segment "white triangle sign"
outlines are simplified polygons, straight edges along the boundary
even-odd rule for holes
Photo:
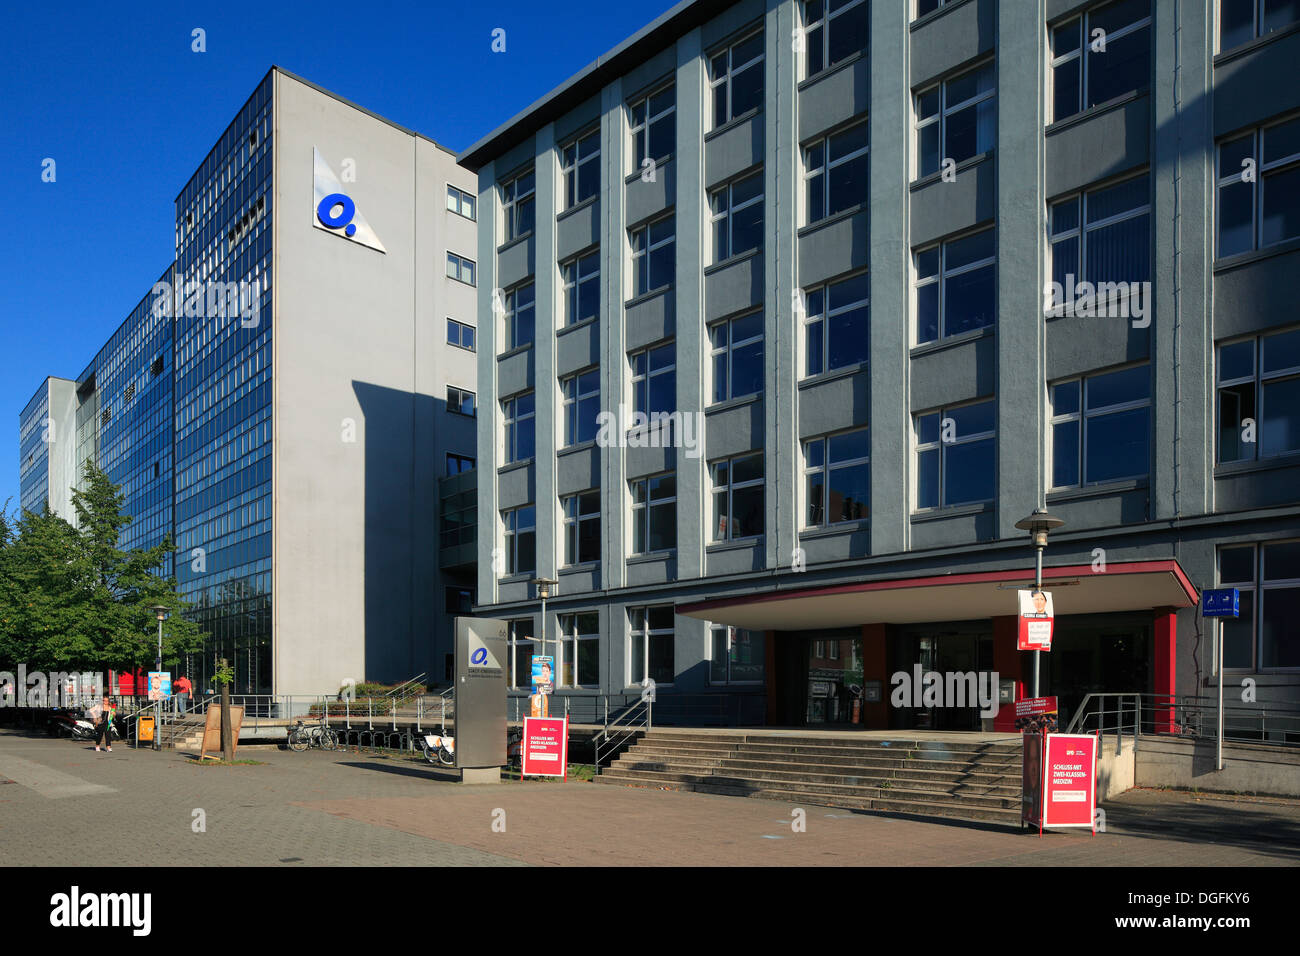
[[[386,249],[356,204],[354,199],[343,187],[330,165],[317,148],[313,148],[314,159],[312,223],[315,227],[386,254]]]

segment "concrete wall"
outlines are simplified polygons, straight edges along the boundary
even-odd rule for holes
[[[1217,770],[1216,744],[1213,739],[1195,740],[1143,737],[1136,756],[1134,786],[1156,787],[1226,793],[1239,793],[1266,796],[1300,797],[1300,754],[1293,748],[1225,744],[1223,753],[1224,769]]]
[[[437,477],[443,473],[445,450],[474,455],[472,423],[445,411],[446,384],[475,388],[473,361],[446,344],[446,317],[474,324],[474,291],[445,276],[446,249],[474,256],[474,225],[445,210],[447,182],[473,193],[473,177],[455,165],[450,153],[278,72],[275,89],[274,358],[274,686],[277,693],[332,693],[344,678],[398,680],[426,671],[442,676],[433,636],[444,610],[437,562]],[[356,181],[343,184],[387,250],[383,253],[313,227],[313,148],[318,149],[340,177],[347,162],[354,163]]]

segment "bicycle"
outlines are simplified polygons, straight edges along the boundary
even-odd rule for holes
[[[309,728],[300,719],[296,726],[288,731],[287,744],[288,748],[296,752],[301,752],[313,747],[325,750],[337,750],[339,746],[338,734],[329,727],[323,714],[319,725]]]

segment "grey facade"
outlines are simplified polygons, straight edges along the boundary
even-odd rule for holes
[[[1039,506],[1066,520],[1046,552],[1049,567],[1135,571],[1175,562],[1184,584],[1154,601],[1071,606],[1068,582],[1057,592],[1092,676],[1078,679],[1063,653],[1047,662],[1046,690],[1076,704],[1084,690],[1205,694],[1215,672],[1212,623],[1199,620],[1194,591],[1222,583],[1224,549],[1251,545],[1253,618],[1232,625],[1228,680],[1254,679],[1261,700],[1300,703],[1300,642],[1290,614],[1299,593],[1291,543],[1300,537],[1300,398],[1291,386],[1269,387],[1262,358],[1250,394],[1269,393],[1271,437],[1249,452],[1229,453],[1221,347],[1296,327],[1285,277],[1300,261],[1300,195],[1285,177],[1298,159],[1285,149],[1245,250],[1222,254],[1230,200],[1215,159],[1237,136],[1293,119],[1300,102],[1293,76],[1300,24],[1259,25],[1258,36],[1221,49],[1216,4],[1042,2],[1010,8],[988,0],[869,6],[869,42],[810,75],[810,8],[790,0],[682,3],[463,153],[459,160],[480,175],[479,611],[519,622],[517,634],[556,640],[571,614],[598,620],[598,681],[562,681],[573,696],[630,691],[646,670],[636,608],[675,608],[658,664],[682,712],[788,724],[812,721],[818,682],[807,645],[849,637],[858,680],[885,680],[951,631],[979,632],[969,664],[1010,666],[1024,683],[1029,665],[1007,651],[1004,614],[942,592],[928,617],[876,617],[867,598],[852,623],[817,602],[824,589],[955,575],[1032,575],[1032,549],[1014,523]],[[672,343],[676,412],[705,415],[703,453],[566,441],[565,377],[598,369],[601,411],[634,401],[635,352]],[[856,276],[870,281],[869,318],[848,330],[867,344],[867,359],[809,373],[808,295]],[[815,439],[865,430],[870,450],[854,489],[869,487],[869,506],[837,521],[810,510]],[[1082,276],[1150,283],[1147,315],[1048,314],[1044,288],[1073,260]],[[866,182],[853,180],[834,213],[811,220],[810,163],[860,123],[870,132]],[[757,311],[762,317],[761,387],[748,395],[719,394],[714,328]],[[757,250],[716,261],[718,189],[761,175],[762,235]],[[761,454],[761,534],[734,535],[719,511],[717,464]],[[633,543],[637,478],[675,475],[675,545],[641,554]],[[714,125],[716,82],[755,30],[762,30],[761,104]],[[640,100],[672,86],[674,145],[648,182],[635,156]],[[671,213],[674,223],[673,281],[639,296],[637,230]],[[599,250],[600,318],[566,324],[565,262]],[[599,493],[599,559],[568,563],[564,498]],[[729,683],[711,622],[763,632],[762,666]],[[594,198],[568,205],[567,145],[598,130],[600,185]],[[963,240],[983,234],[991,249],[983,274],[992,315],[981,319],[958,263]],[[511,291],[533,284],[536,330],[527,344],[511,339]],[[519,455],[506,402],[532,393],[536,451]],[[529,170],[535,175],[533,226],[515,237],[510,183]],[[1105,389],[1125,375],[1139,383],[1129,405],[1110,405],[1127,432],[1098,423]],[[1071,30],[1109,29],[1115,59],[1068,47]],[[809,595],[786,616],[755,624],[751,607],[780,593]],[[519,507],[535,509],[535,562],[517,560]],[[962,452],[962,421],[977,414],[989,420],[978,451]],[[929,262],[936,261],[936,334],[927,333]],[[533,577],[559,580],[542,622]],[[1115,627],[1136,661],[1130,669],[1112,666]],[[947,423],[952,412],[960,434],[928,442],[930,422]],[[1071,63],[1078,63],[1079,103],[1069,108]],[[938,102],[934,151],[923,128]],[[1099,405],[1071,413],[1071,395]],[[966,490],[975,472],[991,490]]]

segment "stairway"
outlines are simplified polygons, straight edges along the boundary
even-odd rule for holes
[[[162,748],[171,748],[182,751],[198,752],[201,746],[207,715],[191,713],[177,719],[165,722],[161,725],[159,743]]]
[[[905,735],[894,740],[790,734],[696,733],[653,730],[632,746],[595,779],[600,783],[762,798],[841,808],[915,814],[1020,826],[1022,749],[1020,740],[920,740]]]

